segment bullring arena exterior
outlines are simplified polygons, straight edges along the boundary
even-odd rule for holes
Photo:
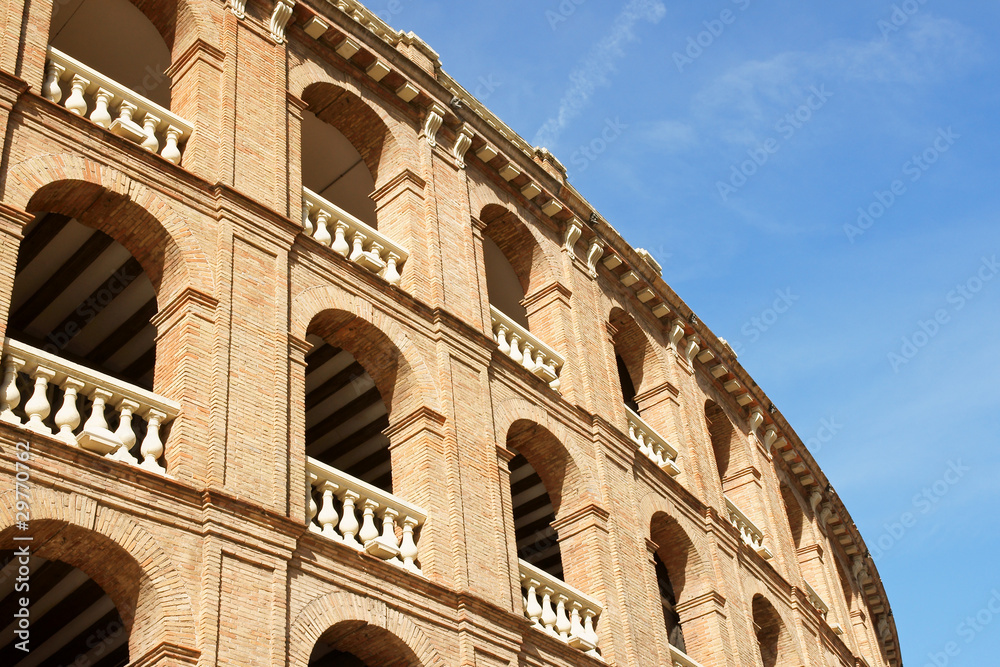
[[[4,134],[0,183],[0,318],[4,341],[0,395],[0,665],[159,665],[478,667],[592,665],[901,667],[898,639],[884,587],[850,516],[803,443],[737,359],[665,283],[650,253],[632,247],[567,183],[565,169],[548,151],[529,146],[443,71],[436,53],[414,34],[399,33],[352,0],[1,0],[0,105]]]

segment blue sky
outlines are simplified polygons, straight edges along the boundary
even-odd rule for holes
[[[836,433],[813,452],[848,507],[873,552],[892,603],[906,665],[923,666],[953,641],[960,653],[936,665],[993,665],[1000,647],[1000,617],[975,632],[959,625],[985,608],[1000,583],[997,503],[1000,351],[996,312],[1000,296],[1000,245],[998,165],[1000,88],[996,34],[1000,31],[1000,5],[979,0],[815,3],[749,0],[525,0],[491,1],[370,0],[369,6],[397,28],[415,31],[440,53],[446,70],[530,142],[546,144],[569,168],[571,183],[636,247],[646,247],[664,264],[664,278],[711,328],[738,348],[741,361],[805,440],[818,436],[825,420]],[[906,513],[913,519],[897,538],[889,528]],[[790,305],[782,315],[769,311],[779,297]]]

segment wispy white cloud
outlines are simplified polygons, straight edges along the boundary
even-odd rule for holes
[[[624,45],[636,39],[635,28],[640,22],[657,23],[666,15],[666,8],[661,0],[630,0],[613,22],[611,32],[600,41],[584,58],[579,65],[570,75],[570,86],[561,99],[557,113],[546,121],[535,135],[534,143],[552,149],[556,146],[559,136],[572,120],[582,112],[597,89],[610,83],[609,77],[615,70],[615,63],[625,56]]]
[[[696,95],[693,103],[692,116],[713,127],[719,139],[726,143],[749,146],[761,142],[759,131],[771,132],[775,117],[802,103],[810,87],[819,83],[828,83],[833,86],[867,84],[917,87],[942,81],[956,70],[977,57],[978,40],[972,31],[956,21],[923,13],[911,21],[904,30],[886,39],[876,35],[869,41],[836,39],[812,51],[786,51],[767,59],[743,62],[714,79]],[[885,94],[883,90],[872,95]]]

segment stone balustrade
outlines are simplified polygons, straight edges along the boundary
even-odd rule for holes
[[[811,585],[809,582],[805,582],[805,591],[810,602],[820,613],[823,618],[826,618],[830,611],[829,606],[825,603],[821,597]]]
[[[674,646],[670,645],[671,659],[673,667],[702,667],[702,665],[682,651]]]
[[[98,125],[155,153],[175,164],[181,163],[183,145],[193,132],[193,127],[190,123],[131,90],[54,48],[49,47],[46,75],[42,94],[50,101],[61,104],[74,114],[88,118]]]
[[[7,339],[4,344],[2,385],[0,389],[0,420],[42,435],[53,436],[71,446],[80,448],[160,474],[166,474],[166,470],[159,462],[165,450],[160,430],[177,417],[180,411],[179,404],[127,383],[63,359],[15,340]],[[116,424],[115,431],[110,430],[106,412],[110,407]],[[132,451],[138,441],[137,430],[143,436],[138,453],[141,457],[141,463]],[[89,416],[84,422],[80,402],[88,404]],[[30,390],[30,396],[24,401],[19,379],[26,395]]]
[[[637,414],[630,408],[626,406],[629,428],[629,438],[639,446],[641,452],[671,476],[676,476],[681,472],[675,461],[678,455],[677,450],[664,439]]]
[[[551,388],[558,391],[560,384],[559,375],[565,360],[553,350],[502,312],[491,305],[491,314],[493,337],[501,352],[530,372],[548,382]]]
[[[598,638],[595,627],[603,607],[595,600],[556,578],[522,560],[518,560],[525,615],[535,626],[575,648],[597,657]]]
[[[764,544],[764,537],[763,533],[750,519],[747,515],[734,504],[732,500],[726,497],[726,501],[730,522],[738,529],[745,544],[751,548],[764,559],[770,559],[774,556]]]
[[[345,211],[307,188],[303,188],[303,226],[307,235],[395,286],[400,286],[401,272],[409,254],[407,250]]]
[[[418,507],[312,458],[307,458],[308,489],[310,501],[309,527],[311,531],[419,574],[419,529],[427,518],[426,512]],[[360,509],[361,515],[360,522],[357,513]]]

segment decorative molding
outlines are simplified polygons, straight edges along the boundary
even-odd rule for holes
[[[295,5],[296,0],[275,0],[274,8],[270,19],[270,23],[269,27],[272,39],[279,44],[285,43],[285,31],[288,23],[292,15],[292,11]]]
[[[241,19],[245,19],[245,12],[246,0],[227,0],[227,4],[234,15]]]
[[[591,240],[588,251],[587,260],[589,270],[591,277],[596,279],[598,275],[597,270],[597,263],[603,255],[606,247],[604,242],[600,239],[596,237]]]
[[[582,234],[582,222],[575,216],[567,221],[563,247],[567,250],[572,251],[576,243]]]
[[[427,142],[429,146],[434,147],[437,145],[437,133],[442,125],[446,111],[439,103],[433,103],[427,110],[427,114],[423,131]]]
[[[459,167],[463,169],[466,167],[465,156],[468,150],[471,146],[474,133],[470,126],[466,123],[461,126],[458,131],[452,153]]]

